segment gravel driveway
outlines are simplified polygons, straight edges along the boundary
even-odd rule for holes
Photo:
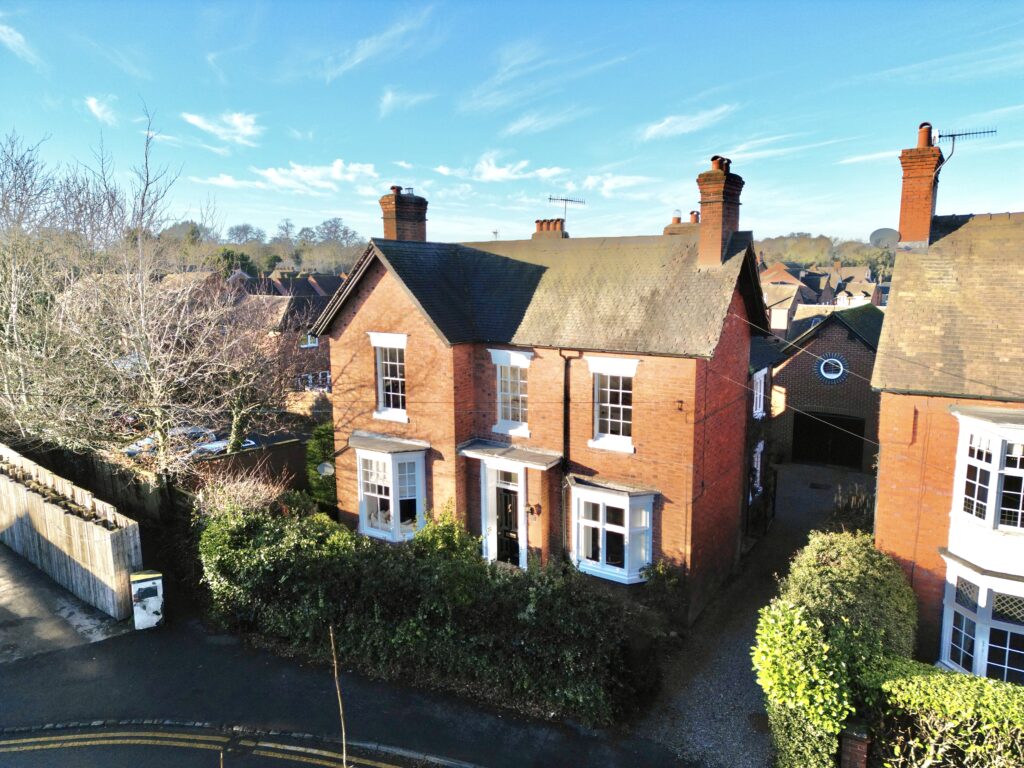
[[[778,468],[775,521],[767,535],[742,562],[740,572],[721,592],[689,631],[684,647],[667,663],[663,691],[645,719],[636,726],[637,735],[663,743],[683,757],[709,768],[764,768],[771,764],[771,747],[763,701],[752,670],[750,649],[753,644],[758,610],[770,601],[776,590],[776,573],[784,573],[791,555],[806,542],[809,530],[819,524],[831,508],[836,486],[859,483],[873,488],[874,477],[841,469],[799,465],[785,465]]]

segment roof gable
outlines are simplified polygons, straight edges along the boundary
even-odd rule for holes
[[[791,354],[817,336],[831,323],[838,323],[846,328],[872,351],[877,351],[885,313],[873,304],[866,304],[853,308],[841,310],[836,309],[816,316],[823,318],[819,322],[813,324],[787,344],[786,354]],[[816,317],[810,315],[809,319]]]

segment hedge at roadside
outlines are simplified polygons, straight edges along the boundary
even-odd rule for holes
[[[839,744],[839,734],[850,715],[862,708],[866,693],[858,678],[885,654],[906,654],[912,650],[917,620],[916,599],[900,567],[890,558],[876,549],[869,535],[854,533],[813,533],[806,547],[793,558],[788,576],[780,584],[780,596],[761,612],[752,658],[766,701],[778,768],[833,768]]]
[[[862,681],[865,689],[878,691],[874,718],[875,763],[891,768],[1017,768],[1024,765],[1024,686],[942,670],[905,658],[888,658],[877,665]]]
[[[200,554],[215,613],[224,622],[293,644],[323,650],[329,625],[335,628],[341,662],[382,677],[454,688],[496,703],[520,707],[545,715],[571,716],[596,725],[610,722],[635,700],[645,682],[653,678],[649,668],[638,668],[637,654],[627,654],[628,626],[622,607],[570,569],[546,568],[513,574],[481,561],[478,542],[450,517],[429,524],[407,545],[389,545],[356,535],[323,515],[288,517],[263,512],[221,514],[208,518],[200,539]],[[639,663],[654,664],[648,656]]]

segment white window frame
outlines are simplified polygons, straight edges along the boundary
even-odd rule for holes
[[[302,349],[306,349],[317,348],[319,345],[319,340],[317,336],[311,333],[306,333],[300,340],[299,347]]]
[[[385,453],[356,449],[357,481],[359,516],[359,532],[365,535],[394,542],[411,539],[425,523],[425,450],[393,453]],[[364,490],[364,460],[378,462],[386,467],[391,519],[389,531],[373,527],[369,524],[368,507]],[[402,530],[400,510],[400,502],[403,498],[400,486],[400,465],[414,463],[415,478],[416,520],[414,531]],[[404,498],[414,498],[407,495]]]
[[[761,420],[766,416],[765,399],[765,391],[768,373],[768,369],[764,368],[753,375],[751,380],[752,384],[753,395],[752,414],[754,419]]]
[[[585,355],[593,382],[593,438],[586,444],[591,448],[626,453],[635,453],[632,434],[635,423],[635,405],[630,405],[631,413],[630,424],[632,433],[628,436],[606,434],[600,433],[600,376],[617,376],[631,378],[631,392],[635,397],[635,381],[639,360],[635,359],[601,357]]]
[[[483,549],[482,553],[485,560],[492,562],[497,559],[498,546],[497,529],[496,490],[499,486],[498,472],[508,472],[516,475],[517,505],[517,532],[519,544],[519,567],[526,570],[528,561],[527,480],[526,466],[521,463],[499,458],[485,458],[480,460],[481,504],[481,524]],[[513,487],[510,485],[500,484],[504,487]]]
[[[318,372],[317,376],[318,384],[318,389],[325,392],[331,392],[331,372],[326,370]]]
[[[1024,467],[1014,468],[1006,466],[1010,445],[1024,445],[1024,424],[997,424],[955,412],[960,424],[959,438],[957,448],[951,515],[959,525],[966,519],[981,527],[1007,535],[1024,537],[1024,516],[1020,525],[1001,524],[1000,511],[1004,489],[1004,482],[1007,477],[1024,478]],[[970,465],[988,473],[987,495],[983,505],[984,515],[966,511],[964,505]],[[972,445],[976,447],[986,448],[990,458],[979,457],[975,449],[975,458],[969,455]],[[1024,409],[1020,419],[1024,422]]]
[[[652,563],[654,494],[634,495],[607,490],[573,487],[571,493],[572,519],[572,559],[577,568],[584,573],[624,584],[632,584],[646,581],[641,570]],[[624,566],[620,567],[607,564],[604,560],[606,549],[604,542],[608,531],[624,535]],[[583,556],[583,530],[596,528],[602,532],[600,551],[600,560],[596,562]],[[624,509],[625,518],[623,526],[609,525],[606,520],[606,510],[608,506]],[[600,504],[600,517],[596,523],[584,518],[583,511],[585,503]],[[639,558],[634,551],[633,543],[641,536]],[[634,513],[640,515],[640,524],[636,525],[634,521]]]
[[[407,334],[378,332],[368,332],[371,344],[374,349],[374,355],[376,394],[376,407],[373,413],[373,418],[383,420],[404,423],[409,421],[407,412],[408,400],[408,379],[406,366],[407,362],[404,355],[407,345]],[[405,400],[406,408],[384,407],[385,395],[382,362],[382,352],[386,349],[403,350],[403,381],[405,385]]]
[[[493,433],[517,437],[530,437],[528,425],[529,414],[528,409],[528,377],[525,373],[529,368],[534,355],[532,351],[500,349],[488,349],[492,362],[496,370],[496,421],[492,428]],[[502,380],[503,368],[512,369],[519,369],[525,378],[526,392],[521,398],[526,401],[527,415],[527,421],[508,420],[502,418]]]
[[[943,605],[943,623],[941,639],[940,665],[949,669],[983,677],[987,677],[992,630],[1000,630],[1024,636],[1024,625],[994,618],[993,607],[996,593],[1024,599],[1024,583],[978,572],[963,562],[946,557],[947,573]],[[975,624],[973,662],[970,668],[964,667],[953,660],[950,647],[954,636],[954,613],[958,613]],[[958,577],[978,587],[977,606],[973,609],[956,602],[956,592]]]

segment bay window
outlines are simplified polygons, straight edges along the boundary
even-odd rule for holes
[[[636,583],[644,580],[640,571],[651,563],[653,494],[633,495],[623,492],[574,487],[572,491],[572,503],[574,538],[573,549],[575,565],[583,572],[623,583]]]
[[[402,453],[381,453],[357,449],[359,516],[359,527],[361,533],[393,541],[408,539],[425,523],[425,508],[424,455],[422,451]]]

